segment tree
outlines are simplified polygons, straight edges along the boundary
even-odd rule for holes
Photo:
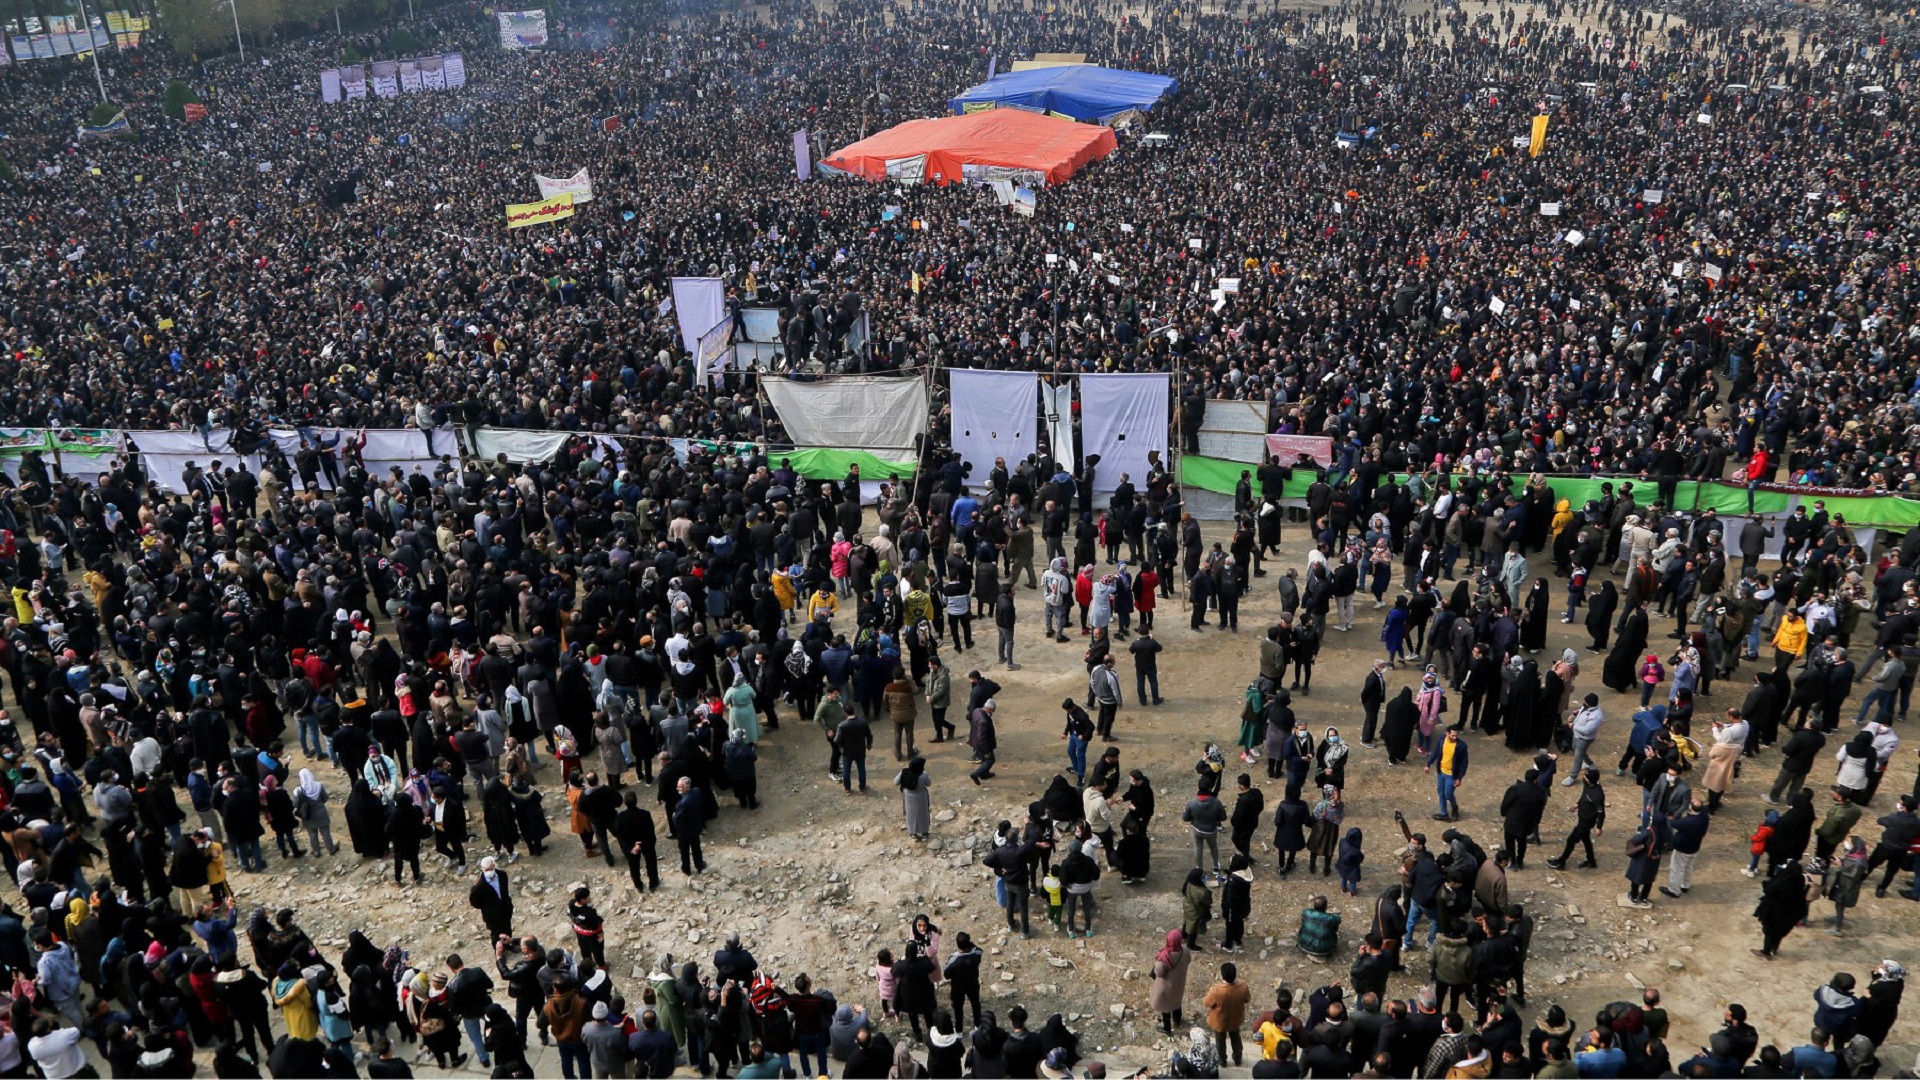
[[[423,46],[414,34],[405,28],[393,30],[387,37],[385,44],[387,52],[394,57],[406,57],[416,55],[423,50]]]
[[[121,111],[121,107],[105,102],[101,102],[93,107],[88,119],[88,124],[93,127],[102,127],[112,122]]]
[[[184,106],[189,103],[204,104],[185,81],[176,79],[169,82],[165,89],[163,107],[167,115],[177,121],[185,121]]]
[[[285,0],[171,0],[160,9],[160,23],[171,38],[177,51],[184,55],[206,52],[224,52],[234,50],[234,23],[236,7],[241,30],[248,40],[257,40],[285,20]]]

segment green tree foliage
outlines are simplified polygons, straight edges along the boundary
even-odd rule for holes
[[[167,115],[177,121],[185,121],[184,106],[189,103],[204,104],[187,83],[181,80],[172,80],[166,86],[164,98],[164,109]]]

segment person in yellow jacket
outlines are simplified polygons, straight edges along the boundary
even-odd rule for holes
[[[227,866],[225,862],[223,845],[217,841],[212,841],[206,847],[208,885],[210,894],[216,902],[224,901],[233,895],[229,882]]]
[[[289,961],[281,965],[270,987],[273,1000],[280,1008],[288,1036],[297,1039],[317,1039],[319,1035],[319,1022],[317,1008],[307,982],[295,962]]]
[[[1775,669],[1776,673],[1783,673],[1806,652],[1809,636],[1806,624],[1800,613],[1789,606],[1783,616],[1772,642],[1776,650]]]
[[[1570,499],[1561,499],[1556,503],[1554,516],[1551,522],[1551,536],[1557,539],[1574,518],[1570,508]]]
[[[796,605],[797,597],[794,579],[790,572],[784,569],[775,569],[771,576],[771,585],[775,599],[779,604],[784,619],[790,621],[791,615]]]
[[[807,616],[810,621],[824,615],[829,621],[837,614],[838,602],[830,586],[823,585],[808,599]]]

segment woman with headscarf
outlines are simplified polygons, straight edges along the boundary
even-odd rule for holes
[[[1551,606],[1549,585],[1545,577],[1536,580],[1526,597],[1519,627],[1519,641],[1521,647],[1531,653],[1544,647]]]
[[[1423,726],[1422,714],[1414,699],[1412,687],[1402,687],[1396,697],[1387,704],[1381,730],[1381,740],[1387,752],[1389,765],[1397,765],[1405,762],[1411,749],[1416,728]],[[1434,675],[1428,674],[1423,681],[1423,686],[1429,683],[1438,691],[1437,680]]]
[[[509,791],[514,801],[514,809],[521,837],[527,842],[531,855],[538,856],[545,853],[544,841],[552,834],[551,826],[547,822],[542,805],[543,795],[523,778],[515,780]]]
[[[317,1039],[319,1035],[319,1016],[311,991],[297,964],[290,960],[280,965],[270,986],[272,1001],[281,1009],[281,1017],[289,1037],[296,1039]]]
[[[757,749],[744,728],[734,727],[730,731],[722,753],[724,767],[731,790],[742,807],[757,810],[759,806],[757,794]]]
[[[1174,1024],[1183,1022],[1183,1006],[1192,952],[1187,947],[1183,931],[1175,929],[1167,932],[1164,945],[1157,953],[1152,966],[1149,999],[1150,1012],[1159,1016],[1161,1031],[1171,1036]]]
[[[1809,912],[1808,879],[1799,862],[1793,859],[1781,867],[1767,879],[1760,899],[1753,913],[1760,923],[1763,934],[1763,942],[1760,948],[1751,950],[1754,955],[1770,961],[1776,958],[1781,944],[1789,933],[1806,918]]]
[[[1623,617],[1618,625],[1619,633],[1602,668],[1602,681],[1608,688],[1623,694],[1635,689],[1640,658],[1645,651],[1648,629],[1648,619],[1644,601],[1635,604]]]
[[[1584,626],[1592,639],[1588,651],[1598,653],[1606,651],[1613,624],[1613,616],[1619,604],[1619,593],[1610,579],[1602,583],[1600,589],[1587,603],[1588,609],[1584,619]]]
[[[1344,817],[1344,806],[1341,790],[1329,783],[1322,788],[1321,797],[1311,809],[1311,824],[1307,844],[1309,856],[1309,874],[1318,869],[1324,877],[1331,875]]]
[[[331,834],[331,816],[327,808],[328,794],[324,786],[318,782],[312,770],[304,768],[299,772],[299,783],[294,794],[294,814],[304,828],[312,850],[317,853],[324,847],[330,854],[337,854],[339,849]]]
[[[1509,750],[1520,752],[1535,749],[1535,718],[1541,694],[1541,682],[1537,664],[1524,656],[1514,656],[1509,665],[1511,679],[1503,683],[1503,721],[1505,728],[1505,744]]]
[[[1380,638],[1391,667],[1397,668],[1403,657],[1409,627],[1410,611],[1407,597],[1403,595],[1396,598],[1394,605],[1385,618]]]
[[[679,1046],[685,1047],[686,1041],[684,1003],[680,995],[672,954],[663,952],[646,978],[654,996],[654,1006],[662,1029],[668,1032]]]
[[[978,1080],[1005,1080],[1006,1073],[1003,1055],[1007,1037],[1006,1033],[998,1027],[995,1015],[992,1011],[984,1011],[978,1016],[976,1025],[968,1040],[969,1048],[966,1060],[967,1075]]]
[[[506,1075],[521,1075],[528,1066],[525,1053],[525,1042],[506,1007],[496,1002],[489,1004],[483,1018],[484,1045],[491,1056],[493,1069]]]
[[[1130,812],[1121,821],[1119,838],[1115,845],[1115,854],[1122,884],[1142,884],[1150,872],[1151,854],[1151,844],[1145,823]]]
[[[1867,730],[1858,732],[1835,753],[1838,764],[1835,786],[1843,790],[1851,801],[1864,805],[1870,796],[1872,781],[1878,762],[1877,753],[1874,747],[1874,732]]]
[[[279,852],[283,857],[302,858],[305,854],[298,845],[297,826],[292,799],[274,775],[266,774],[261,778],[260,795],[262,811],[273,832]]]
[[[81,977],[99,993],[103,988],[101,960],[108,944],[106,930],[86,899],[70,895],[60,938],[68,943],[75,952]]]
[[[1198,866],[1190,869],[1181,890],[1182,920],[1181,932],[1185,935],[1185,942],[1190,949],[1197,949],[1207,926],[1214,914],[1214,898],[1203,871]]]
[[[930,778],[926,771],[924,756],[915,755],[896,775],[893,782],[901,792],[903,801],[904,826],[913,840],[925,840],[930,834]]]
[[[1811,789],[1802,787],[1793,792],[1788,808],[1780,814],[1763,846],[1770,874],[1789,862],[1796,862],[1804,855],[1813,835],[1816,823],[1816,815]]]
[[[1172,1054],[1169,1065],[1170,1076],[1177,1078],[1217,1078],[1220,1074],[1214,1043],[1206,1028],[1194,1027],[1190,1030],[1190,1044],[1184,1051],[1176,1051]]]
[[[503,777],[496,773],[489,781],[482,794],[483,830],[487,841],[496,856],[511,861],[515,856],[515,849],[520,841],[520,832],[512,795]]]
[[[567,725],[556,725],[553,730],[554,744],[554,754],[561,766],[563,783],[571,784],[579,774],[581,769],[581,753],[578,741]]]
[[[1330,726],[1325,729],[1325,735],[1316,753],[1317,768],[1314,779],[1314,784],[1344,790],[1345,772],[1350,753],[1350,749],[1336,728]]]
[[[1668,832],[1668,821],[1664,812],[1655,810],[1649,823],[1632,834],[1625,849],[1629,860],[1625,876],[1630,886],[1628,898],[1634,907],[1652,907],[1648,895],[1657,880],[1660,864],[1664,856]]]
[[[351,845],[355,853],[363,858],[384,858],[388,849],[388,839],[385,832],[386,812],[379,798],[374,795],[364,779],[356,779],[344,809]]]
[[[378,1040],[387,1036],[391,1025],[397,1020],[396,993],[390,982],[386,981],[378,965],[378,950],[373,964],[361,963],[350,968],[348,992],[348,1008],[354,1026],[365,1035],[370,1056],[377,1056]]]
[[[426,992],[412,994],[407,1001],[412,1025],[420,1034],[423,1045],[441,1069],[458,1069],[467,1061],[467,1055],[459,1051],[461,1028],[452,1011],[447,987],[448,979],[446,972],[440,971],[430,975]]]
[[[1844,922],[1847,909],[1859,903],[1862,884],[1867,876],[1869,851],[1863,839],[1857,836],[1849,836],[1839,850],[1824,887],[1824,896],[1833,902],[1835,909],[1830,934],[1837,936],[1844,934]]]
[[[744,733],[747,743],[757,743],[761,736],[756,694],[747,677],[743,671],[735,674],[732,684],[723,697],[727,722],[730,730]]]

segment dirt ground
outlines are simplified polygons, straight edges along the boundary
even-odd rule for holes
[[[636,896],[620,869],[584,859],[560,806],[548,855],[515,864],[519,932],[568,943],[562,907],[570,885],[589,882],[609,923],[609,959],[620,989],[636,1002],[642,976],[662,950],[707,965],[725,933],[738,930],[763,966],[786,981],[805,971],[845,1002],[876,1003],[868,971],[879,947],[901,947],[914,914],[925,911],[947,935],[966,929],[987,952],[984,1003],[1000,1015],[1018,1001],[1037,1017],[1063,1012],[1093,1054],[1125,1070],[1164,1063],[1168,1049],[1144,1011],[1153,951],[1179,919],[1178,891],[1191,849],[1178,815],[1191,790],[1192,766],[1207,742],[1234,743],[1241,692],[1256,670],[1258,638],[1278,613],[1277,572],[1304,563],[1304,530],[1287,529],[1288,557],[1243,600],[1240,632],[1190,631],[1178,598],[1160,609],[1162,707],[1142,709],[1133,697],[1130,661],[1119,662],[1128,699],[1116,723],[1123,768],[1143,768],[1158,792],[1152,878],[1139,888],[1102,878],[1095,936],[1074,941],[1047,927],[1031,942],[1008,937],[980,856],[998,819],[1016,819],[1064,764],[1059,699],[1086,693],[1081,638],[1059,645],[1041,639],[1038,593],[1018,590],[1017,672],[991,663],[991,644],[947,659],[958,676],[977,666],[999,682],[1000,766],[984,788],[968,783],[965,744],[932,745],[924,716],[919,734],[933,783],[933,839],[921,845],[907,839],[884,722],[870,766],[871,793],[847,795],[825,775],[825,749],[817,728],[788,721],[762,743],[760,811],[725,806],[707,834],[708,872],[690,880],[666,864],[660,893]],[[1676,1062],[1708,1039],[1727,1001],[1744,1002],[1763,1039],[1791,1048],[1808,1034],[1813,989],[1841,969],[1862,980],[1883,956],[1907,962],[1920,911],[1899,898],[1863,901],[1837,939],[1818,922],[1789,936],[1777,962],[1755,958],[1757,883],[1739,874],[1775,763],[1771,751],[1746,772],[1708,835],[1690,896],[1642,912],[1619,906],[1632,789],[1606,773],[1615,822],[1600,841],[1600,870],[1551,872],[1537,853],[1509,886],[1539,921],[1530,965],[1528,1021],[1557,1002],[1579,1023],[1605,1003],[1660,986],[1671,1011]],[[1432,782],[1415,767],[1386,768],[1383,751],[1355,747],[1349,770],[1347,822],[1366,831],[1368,856],[1360,899],[1341,899],[1335,880],[1257,871],[1246,951],[1234,957],[1262,1005],[1277,985],[1305,992],[1343,978],[1376,896],[1394,880],[1397,808],[1421,830],[1435,806]],[[332,952],[358,927],[382,945],[401,940],[417,958],[486,952],[486,936],[458,877],[430,860],[426,886],[392,887],[386,865],[352,857],[273,861],[270,873],[236,878],[244,905],[296,906],[301,923]],[[1353,632],[1329,631],[1310,697],[1294,697],[1296,716],[1317,735],[1330,724],[1357,743],[1361,717],[1357,688],[1378,647],[1378,614],[1362,603]],[[1525,765],[1497,741],[1473,734],[1474,766],[1461,792],[1465,829],[1490,850],[1499,844],[1498,798]],[[1604,690],[1586,638],[1554,620],[1542,660],[1569,646],[1583,650],[1578,691],[1598,690],[1609,715],[1596,754],[1607,765],[1623,746],[1634,701]],[[1346,917],[1338,960],[1316,964],[1292,946],[1300,909],[1320,892]],[[1555,850],[1570,820],[1573,789],[1557,786],[1543,835]],[[1195,1010],[1222,954],[1209,948],[1189,981],[1189,1007]],[[1911,785],[1911,755],[1901,755],[1873,813]],[[1916,1041],[1898,1028],[1882,1056],[1891,1069],[1912,1060]],[[1425,971],[1421,953],[1391,992],[1411,995]],[[1247,769],[1275,806],[1281,791],[1258,764]],[[1702,701],[1703,711],[1738,703],[1731,685]],[[1262,828],[1254,856],[1263,863],[1270,828]],[[557,1072],[554,1059],[535,1060],[541,1076]],[[1404,666],[1390,685],[1413,680]]]

